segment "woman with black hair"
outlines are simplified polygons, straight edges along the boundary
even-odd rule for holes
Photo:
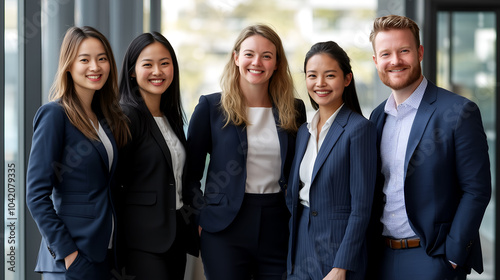
[[[124,113],[128,117],[131,137],[128,143],[119,153],[119,174],[117,179],[121,187],[118,191],[119,204],[118,225],[119,250],[126,273],[140,279],[184,279],[187,246],[194,246],[189,252],[197,256],[196,238],[196,232],[191,222],[192,216],[189,210],[190,198],[183,185],[186,181],[185,177],[186,159],[184,125],[184,116],[180,98],[178,62],[173,48],[166,38],[159,33],[153,32],[140,35],[132,41],[125,55],[123,63],[120,84],[121,103]]]
[[[317,110],[310,123],[302,125],[299,129],[295,149],[295,155],[291,169],[286,200],[291,213],[287,279],[326,279],[331,280],[364,279],[367,260],[365,234],[369,221],[375,183],[377,162],[376,133],[374,125],[362,116],[357,96],[349,58],[343,49],[334,42],[330,41],[315,44],[306,55],[304,66],[306,85],[313,108]]]

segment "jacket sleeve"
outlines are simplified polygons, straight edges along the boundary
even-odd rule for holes
[[[374,125],[370,122],[363,122],[363,125],[353,128],[350,140],[349,155],[350,159],[349,174],[349,188],[351,196],[351,210],[343,240],[336,255],[333,267],[343,268],[349,270],[356,271],[362,255],[363,245],[365,242],[366,230],[369,223],[375,185],[375,181],[377,169],[376,131]]]
[[[48,245],[48,249],[53,257],[57,260],[61,260],[78,249],[67,228],[56,212],[51,197],[53,188],[61,182],[63,178],[62,175],[66,172],[71,172],[71,167],[64,164],[62,160],[64,143],[65,125],[65,115],[64,110],[55,103],[50,103],[41,107],[36,114],[33,122],[34,130],[30,157],[27,172],[27,188],[26,192],[27,200],[27,205],[37,225],[42,236],[46,241]]]
[[[458,183],[462,192],[462,196],[453,220],[446,242],[446,257],[460,266],[465,264],[473,244],[475,241],[479,241],[478,234],[480,225],[486,208],[491,197],[491,181],[490,166],[488,154],[488,147],[479,109],[473,102],[468,101],[460,108],[455,108],[459,115],[455,127],[455,133],[454,137],[455,145],[456,171],[458,178]]]
[[[197,105],[191,117],[188,128],[187,146],[188,178],[187,187],[192,199],[192,207],[198,210],[202,209],[206,204],[201,187],[201,183],[204,173],[207,156],[210,152],[211,146],[211,138],[210,104],[205,96],[201,96]]]

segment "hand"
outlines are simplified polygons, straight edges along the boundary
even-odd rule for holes
[[[78,254],[78,251],[74,251],[74,252],[64,258],[65,264],[66,269],[68,269],[72,264],[76,258]]]
[[[338,268],[334,268],[322,279],[325,280],[345,280],[346,278],[346,274],[347,270],[345,269]]]
[[[200,237],[201,237],[202,227],[200,226],[198,226],[198,232]]]

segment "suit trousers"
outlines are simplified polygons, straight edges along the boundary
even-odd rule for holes
[[[383,251],[380,261],[379,274],[374,278],[368,274],[366,279],[393,280],[420,280],[424,279],[429,280],[465,280],[467,273],[463,268],[458,267],[455,270],[444,256],[438,256],[434,257],[428,256],[423,247],[419,247],[407,249],[392,249],[386,246]]]
[[[317,259],[314,249],[314,244],[312,241],[308,231],[310,208],[300,205],[298,232],[297,236],[295,257],[293,261],[294,268],[292,273],[294,274],[288,275],[287,279],[292,280],[305,280],[322,279],[329,272],[323,273],[321,270],[320,260]]]
[[[85,280],[89,279],[102,280],[107,280],[111,279],[113,270],[112,261],[110,258],[112,254],[112,250],[108,250],[106,261],[99,263],[92,262],[88,260],[86,256],[81,253],[79,253],[74,261],[66,271],[67,272],[42,272],[42,280]]]
[[[125,271],[127,276],[134,277],[134,280],[183,280],[184,278],[187,256],[186,236],[188,236],[188,227],[179,209],[176,213],[176,234],[174,242],[166,252],[162,253],[155,253],[143,251],[135,249],[128,249],[126,255],[126,262]]]
[[[273,194],[245,194],[243,202],[239,212],[234,220],[226,229],[214,233],[202,231],[201,238],[201,254],[207,280],[279,280],[286,279],[286,262],[289,230],[288,229],[289,214],[283,193]]]

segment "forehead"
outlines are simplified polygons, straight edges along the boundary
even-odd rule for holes
[[[386,30],[378,32],[374,40],[374,48],[375,52],[385,49],[407,47],[413,47],[417,48],[415,39],[412,32],[408,29],[392,29],[390,30]]]
[[[315,71],[330,70],[328,71],[334,70],[339,71],[340,67],[338,61],[331,56],[325,53],[319,53],[310,57],[306,65],[306,71]]]
[[[274,53],[276,52],[276,46],[268,39],[260,35],[253,35],[249,37],[242,41],[240,48],[241,51],[249,50],[253,51],[262,52],[268,51]]]
[[[154,42],[146,46],[141,52],[139,56],[139,58],[150,57],[152,56],[157,57],[170,57],[170,53],[166,47],[161,43],[157,41]]]
[[[101,41],[95,38],[91,37],[90,38],[86,38],[82,40],[78,48],[78,53],[94,51],[98,51],[100,52],[104,51],[104,47]]]

